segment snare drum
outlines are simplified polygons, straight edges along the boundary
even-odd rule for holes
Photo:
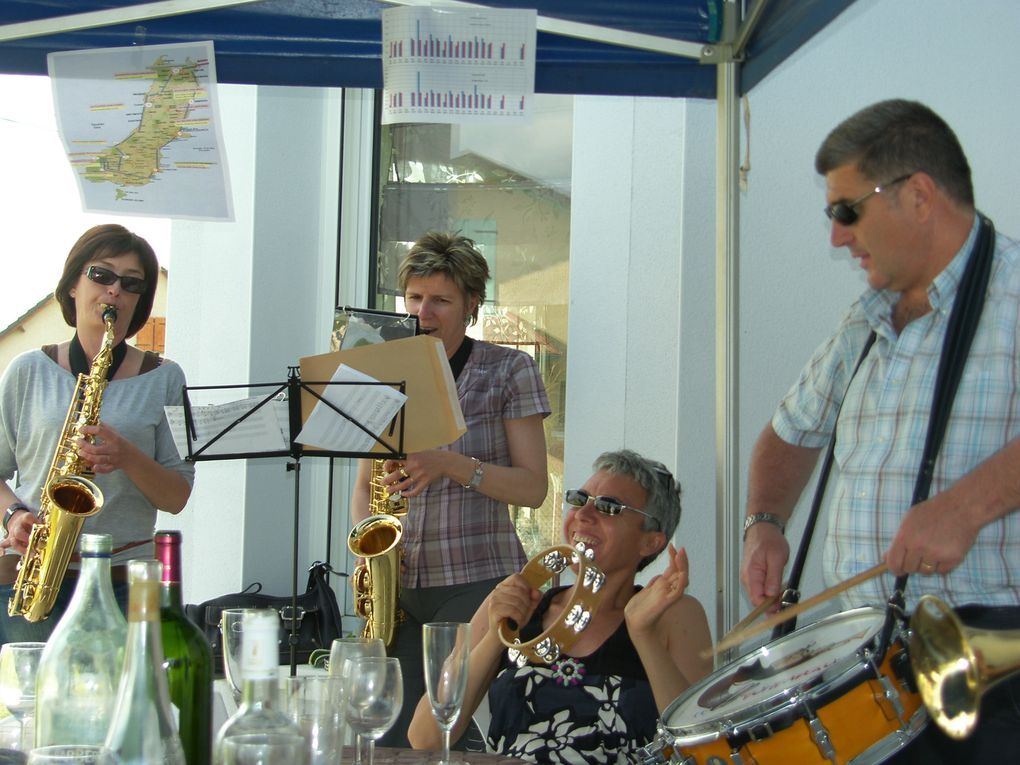
[[[714,672],[673,701],[661,717],[659,734],[665,747],[672,750],[672,761],[686,765],[764,765],[782,763],[837,765],[870,765],[881,762],[909,742],[924,726],[928,719],[919,695],[906,684],[911,680],[909,662],[896,629],[881,666],[876,666],[876,652],[886,611],[868,607],[836,614],[804,627],[763,646]]]

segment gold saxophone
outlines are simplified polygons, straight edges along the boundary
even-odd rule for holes
[[[26,551],[18,565],[18,574],[8,608],[9,616],[21,615],[31,623],[46,619],[53,607],[85,518],[100,513],[104,501],[102,492],[89,478],[94,476],[92,469],[80,458],[77,441],[86,437],[81,428],[98,423],[101,402],[112,360],[114,329],[117,313],[113,306],[105,305],[103,312],[105,335],[103,345],[93,360],[89,374],[79,374],[75,390],[40,501],[39,522],[33,526]]]
[[[351,578],[355,613],[366,620],[363,636],[369,638],[381,638],[387,646],[391,643],[398,623],[403,620],[398,605],[402,528],[399,518],[407,513],[407,500],[397,493],[391,494],[382,483],[384,459],[372,460],[370,484],[370,516],[354,526],[349,534],[348,547],[354,555],[362,558],[364,562],[356,567]]]

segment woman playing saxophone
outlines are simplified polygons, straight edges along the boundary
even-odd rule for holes
[[[477,321],[489,274],[488,264],[470,239],[454,234],[431,232],[419,238],[401,264],[398,278],[408,312],[418,317],[420,331],[442,340],[456,383],[458,397],[467,425],[467,432],[448,447],[408,454],[406,460],[386,463],[383,483],[407,499],[408,509],[403,521],[403,570],[400,580],[399,604],[407,620],[398,626],[390,654],[401,659],[405,704],[400,717],[380,743],[389,746],[407,746],[406,732],[415,700],[424,692],[420,626],[431,621],[467,621],[496,584],[523,566],[527,559],[511,520],[507,504],[540,507],[547,494],[546,446],[542,421],[551,411],[535,360],[523,352],[467,337],[467,328]],[[352,523],[362,521],[369,513],[371,461],[363,461],[351,504]]]
[[[13,360],[0,379],[0,479],[0,508],[4,508],[2,523],[6,536],[0,544],[0,642],[46,639],[69,601],[77,572],[72,561],[49,619],[34,623],[6,614],[18,561],[28,541],[79,374],[88,372],[105,339],[104,305],[116,309],[112,358],[98,422],[81,428],[86,438],[78,442],[78,453],[95,474],[93,480],[105,496],[104,510],[85,520],[84,532],[113,534],[115,551],[112,563],[115,593],[124,608],[127,594],[125,564],[128,559],[151,556],[151,541],[157,510],[180,513],[190,496],[195,469],[179,457],[165,420],[163,406],[181,402],[185,377],[177,364],[127,344],[149,318],[159,278],[159,264],[149,243],[120,225],[99,225],[85,232],[70,251],[55,292],[65,322],[76,330],[71,340],[26,352]]]

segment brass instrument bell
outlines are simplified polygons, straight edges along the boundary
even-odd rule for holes
[[[969,627],[963,624],[943,601],[931,595],[924,595],[911,618],[910,658],[917,686],[931,717],[946,734],[955,739],[962,739],[971,734],[976,724],[981,697],[988,689],[1020,669],[1020,630],[995,630]]]

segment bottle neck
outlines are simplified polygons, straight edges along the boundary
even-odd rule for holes
[[[77,608],[79,603],[84,600],[91,603],[97,600],[103,600],[116,604],[114,596],[111,578],[111,554],[107,552],[82,552],[79,573],[79,580],[76,586],[71,600],[68,605],[68,610]]]
[[[171,609],[183,611],[183,605],[181,579],[181,541],[179,536],[160,532],[155,537],[155,556],[163,565],[159,604],[162,609]]]

